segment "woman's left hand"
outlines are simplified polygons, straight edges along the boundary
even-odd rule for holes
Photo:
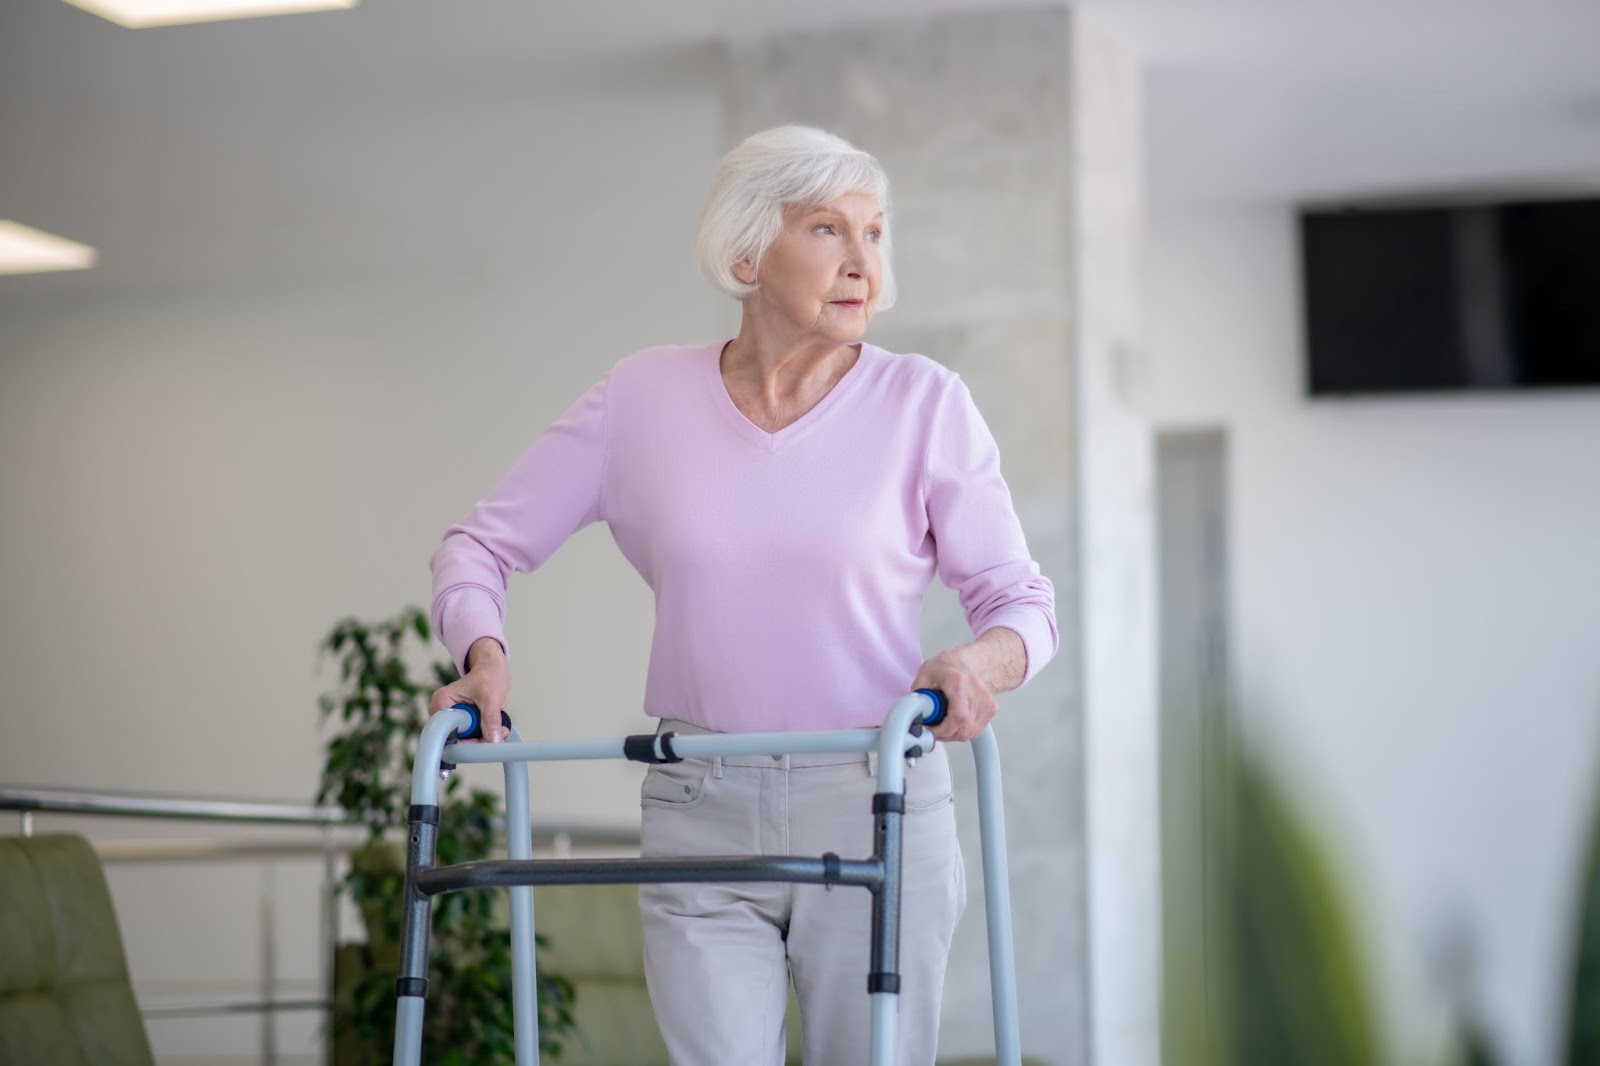
[[[950,648],[924,661],[910,689],[930,688],[944,692],[948,705],[946,718],[931,730],[940,741],[968,741],[980,734],[998,712],[994,693],[964,656],[961,648]]]

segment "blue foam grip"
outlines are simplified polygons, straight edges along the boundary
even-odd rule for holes
[[[478,708],[473,704],[462,702],[453,705],[451,709],[466,711],[471,717],[470,725],[464,730],[457,730],[456,739],[461,740],[469,739],[479,735],[481,723]]]
[[[479,709],[475,705],[463,702],[453,705],[452,709],[467,711],[471,718],[471,722],[467,729],[457,732],[456,739],[461,740],[475,739],[481,737],[481,721]],[[511,720],[508,714],[502,709],[501,716],[502,723],[508,730],[511,724]]]
[[[936,689],[925,688],[916,690],[916,694],[927,696],[934,703],[934,711],[929,715],[924,715],[923,724],[930,726],[936,726],[944,720],[948,712],[948,701],[944,693]]]

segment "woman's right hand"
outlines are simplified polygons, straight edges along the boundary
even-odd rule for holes
[[[470,648],[466,657],[467,673],[457,680],[436,690],[430,698],[428,712],[431,716],[458,703],[470,703],[478,708],[484,740],[498,743],[506,738],[507,731],[501,720],[501,712],[505,707],[510,691],[509,665],[503,646],[494,637],[480,637]]]

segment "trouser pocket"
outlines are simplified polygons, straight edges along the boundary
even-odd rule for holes
[[[710,764],[707,760],[689,759],[676,763],[656,764],[650,766],[641,785],[641,805],[647,807],[684,810],[696,807],[702,802]]]

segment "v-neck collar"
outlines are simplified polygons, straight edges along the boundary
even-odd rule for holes
[[[721,356],[730,339],[711,344],[705,364],[707,369],[706,380],[713,393],[713,401],[736,432],[754,445],[770,452],[776,452],[801,435],[823,418],[846,394],[859,376],[873,346],[864,341],[854,363],[816,404],[798,419],[774,433],[770,433],[749,420],[737,406],[727,389],[720,368]]]

